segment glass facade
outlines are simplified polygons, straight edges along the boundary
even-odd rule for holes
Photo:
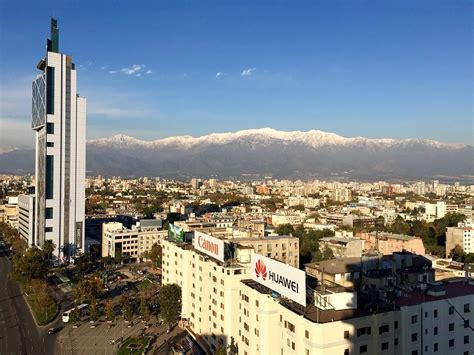
[[[44,125],[46,120],[46,77],[45,72],[36,78],[32,83],[32,128],[35,129]]]
[[[47,155],[46,158],[45,180],[46,181],[45,186],[45,195],[46,199],[51,199],[53,198],[54,172],[54,156],[50,155]]]

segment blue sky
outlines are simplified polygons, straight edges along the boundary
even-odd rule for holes
[[[1,145],[33,145],[33,136],[29,128],[31,79],[36,75],[36,63],[44,54],[50,15],[58,18],[60,33],[60,50],[73,56],[78,72],[78,92],[88,99],[88,139],[122,133],[145,139],[185,134],[197,135],[251,128],[268,127],[283,130],[319,129],[349,136],[408,138],[417,137],[473,144],[473,117],[472,16],[473,6],[471,1],[213,1],[4,1],[0,1],[0,105]]]

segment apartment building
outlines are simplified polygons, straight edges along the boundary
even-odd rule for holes
[[[210,352],[215,352],[217,348],[229,346],[232,340],[225,335],[237,334],[238,330],[239,310],[236,306],[239,295],[239,281],[249,277],[251,247],[235,245],[231,259],[227,254],[231,245],[217,238],[199,232],[195,232],[193,244],[182,242],[174,242],[166,240],[162,242],[163,249],[162,276],[163,284],[178,284],[182,290],[182,307],[181,316],[190,332],[197,335],[208,347]],[[218,251],[213,252],[214,246],[218,246]]]
[[[102,257],[108,256],[115,257],[121,254],[125,260],[134,261],[140,259],[144,252],[150,250],[155,243],[161,244],[162,240],[167,237],[168,231],[161,229],[162,225],[162,220],[141,220],[130,229],[124,227],[123,223],[117,222],[104,223],[102,233]]]
[[[451,251],[458,245],[462,248],[465,253],[474,253],[474,225],[470,219],[465,222],[458,223],[458,227],[448,227],[446,231],[446,257],[448,257]]]
[[[365,250],[373,250],[385,255],[389,255],[396,252],[405,250],[415,254],[424,255],[425,253],[425,248],[421,238],[412,236],[382,232],[363,232],[355,234],[357,237],[365,241]]]

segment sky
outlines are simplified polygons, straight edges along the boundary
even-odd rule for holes
[[[48,1],[0,0],[0,146],[34,146],[34,136],[30,127],[31,113],[31,81],[39,73],[35,66],[44,53],[51,15],[57,17],[60,34],[60,51],[72,55],[78,71],[78,92],[87,98],[87,134],[90,139],[121,133],[147,140],[176,135],[198,135],[265,127],[288,131],[318,129],[346,136],[362,136],[372,138],[428,138],[442,141],[473,144],[473,3],[469,1],[405,0],[369,1],[356,0],[336,1],[150,1],[144,0]]]

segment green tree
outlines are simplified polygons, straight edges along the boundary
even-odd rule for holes
[[[51,240],[45,240],[43,245],[42,250],[45,256],[48,260],[50,260],[52,254],[56,248],[56,244]]]
[[[474,253],[466,253],[464,259],[464,263],[474,263]]]
[[[279,225],[275,230],[275,234],[276,233],[279,235],[287,235],[294,234],[295,232],[293,225],[289,224],[281,224],[283,225]]]
[[[148,251],[148,256],[155,266],[161,268],[162,266],[162,248],[158,243],[154,243],[149,252]]]
[[[93,300],[100,298],[103,292],[103,284],[101,280],[96,277],[91,277],[93,278],[84,279],[79,282],[73,290],[74,297],[82,302],[86,301],[91,304]]]
[[[159,301],[161,317],[168,326],[177,319],[180,314],[181,310],[181,299],[182,301],[181,292],[181,287],[175,284],[169,284],[162,287],[159,296]]]
[[[145,297],[141,297],[139,308],[139,314],[143,320],[148,321],[150,317],[150,310],[149,308],[146,300]]]
[[[463,249],[460,245],[456,244],[454,248],[450,251],[449,256],[451,258],[455,261],[462,262],[464,262],[465,253],[464,253]]]
[[[43,279],[47,273],[48,269],[48,265],[44,260],[42,251],[36,248],[30,248],[22,254],[15,254],[12,260],[12,277],[17,281],[23,283],[27,283],[33,279]]]

